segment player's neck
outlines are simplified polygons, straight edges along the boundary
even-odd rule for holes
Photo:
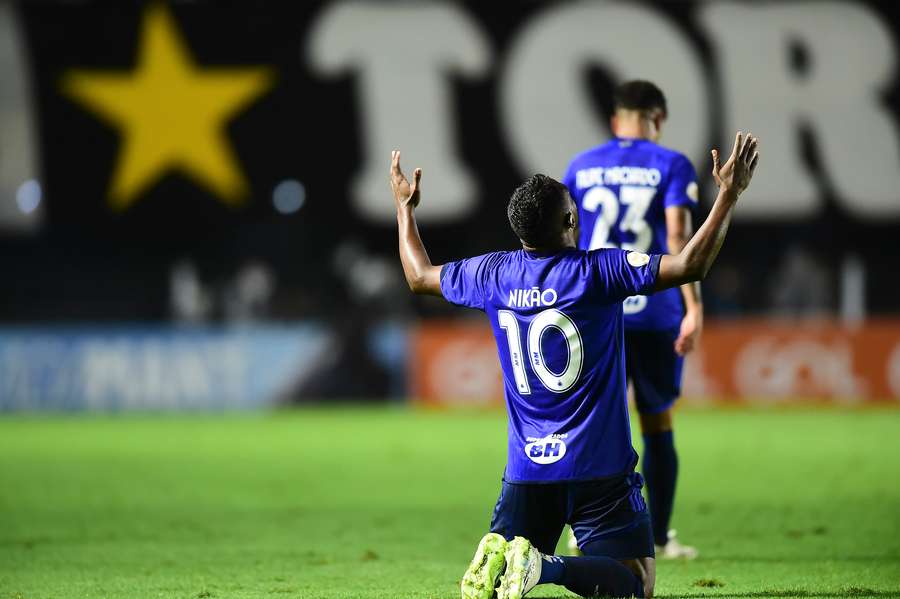
[[[653,137],[648,129],[637,124],[633,127],[619,127],[615,132],[615,137],[620,139],[643,140],[648,140],[652,141]]]
[[[617,138],[626,139],[635,139],[655,141],[657,134],[657,128],[651,120],[635,113],[618,113],[616,117],[613,128],[613,133]]]
[[[558,243],[539,246],[532,246],[523,242],[522,243],[522,248],[529,253],[543,255],[549,255],[572,249],[574,249],[576,246],[572,244],[570,240],[566,239],[561,239]]]

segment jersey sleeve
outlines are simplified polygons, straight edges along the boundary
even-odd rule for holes
[[[596,275],[598,282],[598,290],[602,299],[611,302],[621,301],[630,296],[637,295],[646,295],[652,293],[659,272],[661,256],[657,254],[651,255],[638,252],[609,248],[592,251],[596,261]]]
[[[664,204],[666,208],[678,206],[683,206],[692,210],[698,205],[699,191],[696,173],[690,161],[684,155],[678,155],[672,164],[669,174],[669,179],[664,198]]]
[[[443,297],[452,304],[476,309],[484,310],[485,285],[484,283],[491,257],[495,254],[486,254],[480,256],[449,262],[443,265],[440,276],[440,285]]]

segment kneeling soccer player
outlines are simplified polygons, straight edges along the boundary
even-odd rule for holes
[[[487,312],[496,338],[503,373],[509,421],[508,460],[490,532],[481,541],[462,582],[462,599],[519,599],[538,584],[557,583],[582,596],[651,597],[655,582],[654,548],[649,516],[641,495],[642,477],[634,471],[638,456],[632,447],[626,397],[622,302],[625,297],[659,291],[704,278],[724,240],[738,195],[748,186],[758,162],[757,139],[737,133],[731,157],[720,167],[717,151],[713,150],[713,174],[720,192],[706,221],[678,255],[650,255],[616,249],[578,250],[578,211],[565,186],[545,175],[535,175],[514,191],[508,206],[509,222],[522,243],[522,250],[495,252],[438,266],[431,263],[418,232],[414,211],[419,202],[421,169],[416,170],[412,186],[400,170],[399,152],[393,152],[390,179],[397,207],[400,255],[408,284],[414,293],[442,296],[450,302]],[[563,527],[570,523],[584,554],[579,557],[552,556]]]

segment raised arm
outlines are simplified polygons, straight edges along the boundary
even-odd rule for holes
[[[441,296],[440,280],[441,266],[432,264],[419,234],[415,217],[415,210],[420,200],[420,190],[421,168],[414,171],[414,181],[412,186],[400,169],[400,151],[393,151],[390,170],[390,181],[396,205],[399,237],[399,253],[408,285],[414,293]]]
[[[727,232],[734,208],[740,195],[748,187],[759,160],[758,139],[749,134],[745,137],[738,131],[731,155],[724,166],[720,166],[718,150],[712,150],[713,166],[713,177],[719,188],[718,195],[712,208],[704,223],[677,255],[663,255],[660,262],[660,268],[655,287],[656,291],[704,279],[718,254]]]

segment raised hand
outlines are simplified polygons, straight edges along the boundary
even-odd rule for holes
[[[733,190],[738,194],[744,191],[749,185],[759,161],[758,138],[748,133],[745,138],[740,130],[736,135],[734,146],[731,154],[727,162],[721,167],[719,161],[719,153],[717,149],[712,150],[713,167],[712,174],[717,186]]]
[[[414,208],[418,206],[420,199],[420,194],[419,185],[422,172],[420,168],[415,169],[414,174],[414,182],[411,184],[403,173],[400,167],[400,151],[396,150],[392,152],[390,172],[390,181],[396,204],[399,209],[408,206]]]

